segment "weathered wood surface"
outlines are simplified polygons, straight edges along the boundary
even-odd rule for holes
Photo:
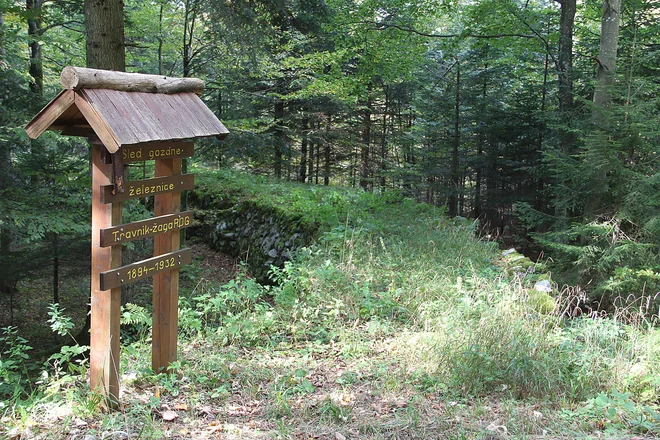
[[[78,93],[75,94],[75,104],[102,143],[110,153],[115,153],[121,145],[116,133],[96,107],[90,104],[90,103],[85,97]]]
[[[192,252],[190,248],[169,253],[131,264],[113,269],[100,273],[99,282],[99,287],[101,291],[119,288],[123,285],[127,285],[136,281],[150,277],[164,271],[168,272],[190,263],[192,259]]]
[[[187,211],[181,213],[171,214],[125,224],[101,230],[100,246],[105,247],[137,240],[172,231],[177,231],[192,226],[193,222],[193,211]]]
[[[135,73],[131,73],[67,66],[62,71],[60,77],[62,86],[66,89],[80,89],[84,88],[95,89],[108,89],[132,92],[139,92],[173,94],[187,92],[201,94],[205,87],[204,81],[196,78],[181,78]]]
[[[101,203],[114,203],[114,202],[146,197],[175,191],[178,192],[186,190],[190,190],[194,188],[194,174],[181,175],[166,177],[161,177],[149,179],[126,182],[125,191],[123,194],[113,193],[114,185],[104,185],[102,189],[101,198]]]
[[[100,287],[100,273],[121,265],[121,245],[104,248],[100,246],[100,230],[121,223],[122,217],[122,203],[116,203],[109,205],[101,204],[101,187],[111,182],[112,176],[112,164],[101,164],[101,157],[106,148],[99,144],[92,144],[92,201],[91,300],[90,359],[90,388],[99,391],[112,402],[119,402],[120,322],[121,287],[114,288],[109,292],[104,292]]]
[[[198,96],[193,93],[183,93],[170,95],[135,92],[131,93],[104,89],[85,89],[78,92],[94,107],[116,134],[117,143],[121,145],[132,145],[156,141],[181,140],[215,136],[224,138],[229,132]]]
[[[53,124],[74,102],[75,96],[75,92],[71,91],[63,91],[58,96],[39,112],[25,128],[29,138],[36,139]]]
[[[224,138],[229,133],[226,128],[195,93],[161,94],[138,92],[127,92],[103,89],[83,89],[76,91],[67,90],[61,93],[38,114],[25,128],[30,138],[36,138],[48,129],[61,130],[66,133],[89,135],[89,127],[110,152],[114,153],[122,146],[168,141],[181,141],[204,137],[213,137]]]
[[[165,371],[177,358],[178,314],[178,303],[179,271],[177,270],[165,271],[154,276],[153,281],[152,354],[152,369],[157,372]],[[171,192],[155,196],[154,201],[154,215],[163,215],[181,211],[181,192]],[[180,248],[180,232],[172,230],[154,237],[154,256],[175,251]],[[160,159],[155,161],[155,176],[172,176],[176,178],[181,173],[182,159]]]
[[[194,142],[153,142],[155,143],[121,146],[121,153],[124,163],[161,159],[165,159],[191,157],[194,155]]]

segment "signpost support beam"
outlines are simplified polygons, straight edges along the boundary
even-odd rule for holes
[[[153,276],[153,308],[152,353],[152,369],[156,372],[166,371],[170,364],[177,360],[178,297],[179,271],[178,268],[158,273]],[[181,192],[170,192],[163,194],[154,195],[154,215],[159,216],[176,213],[181,210]],[[179,250],[180,244],[180,230],[172,230],[158,235],[154,239],[154,256],[158,256]],[[155,164],[155,177],[166,177],[180,175],[182,161],[180,157],[171,159],[156,159]]]
[[[121,224],[122,218],[122,203],[101,204],[102,185],[108,185],[113,181],[112,164],[103,164],[102,158],[106,149],[101,143],[91,143],[92,155],[92,199],[91,308],[90,359],[90,388],[101,392],[109,407],[117,407],[119,400],[120,308],[121,304],[121,286],[107,291],[100,291],[100,273],[121,266],[121,245],[102,248],[100,244],[101,229]]]

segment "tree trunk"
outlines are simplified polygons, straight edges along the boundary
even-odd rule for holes
[[[308,137],[309,123],[309,119],[304,118],[302,122],[302,134],[301,145],[300,160],[298,177],[298,181],[303,183],[306,181],[307,171]]]
[[[11,185],[12,166],[10,149],[8,143],[2,142],[0,145],[0,194]],[[11,251],[11,230],[3,224],[0,228],[0,263],[3,259],[8,257]],[[5,67],[5,60],[6,54],[5,49],[4,16],[0,10],[0,70]],[[15,283],[7,276],[6,269],[0,268],[0,293],[9,293],[13,292]],[[13,316],[13,302],[10,307],[12,315]],[[0,120],[0,125],[6,121]],[[12,318],[10,325],[14,322]],[[6,267],[7,263],[1,266]]]
[[[0,68],[4,68],[5,58],[6,58],[5,41],[5,27],[3,11],[0,11]]]
[[[320,142],[317,142],[315,148],[316,148],[315,155],[316,160],[315,173],[315,184],[319,184],[320,161]]]
[[[560,23],[559,51],[557,59],[558,83],[558,97],[559,111],[563,118],[563,122],[569,123],[570,119],[569,113],[572,109],[574,100],[572,91],[573,87],[572,77],[573,57],[573,32],[576,9],[576,0],[558,0],[561,6]],[[562,146],[564,151],[569,151],[567,143],[572,143],[573,137],[568,137],[566,132],[562,139]]]
[[[458,195],[460,181],[459,177],[459,160],[460,132],[460,65],[457,61],[456,68],[455,101],[455,111],[454,132],[452,148],[452,156],[450,174],[450,190],[448,202],[448,215],[452,217],[457,216],[457,193]]]
[[[88,68],[102,69],[107,70],[125,71],[125,55],[123,9],[123,0],[84,0],[84,10],[86,37],[86,64]],[[90,313],[91,295],[90,297],[85,324],[76,339],[80,345],[90,345]]]
[[[481,197],[482,175],[484,163],[482,164],[485,138],[483,130],[479,130],[477,141],[477,158],[475,182],[474,205],[473,214],[474,218],[479,218],[482,211],[481,202],[482,204]],[[485,113],[488,85],[486,73],[488,69],[488,64],[484,64],[484,81],[482,87],[482,109],[481,109],[483,117],[486,117]]]
[[[372,123],[371,118],[372,112],[371,107],[372,105],[370,96],[368,97],[363,114],[363,126],[361,139],[362,141],[360,151],[360,187],[367,190],[369,186],[369,172],[371,127]]]
[[[315,146],[313,142],[309,144],[309,150],[308,171],[307,173],[308,177],[308,183],[312,183],[313,178],[314,174],[314,150]]]
[[[547,93],[547,85],[549,65],[549,55],[547,52],[545,56],[543,82],[540,108],[542,121],[540,122],[538,131],[537,152],[541,157],[543,148],[545,127],[545,117]],[[536,185],[535,204],[535,208],[538,212],[542,210],[544,206],[544,195],[543,193],[545,184],[544,179],[544,172],[539,172],[538,177],[539,175]],[[539,162],[539,168],[541,165]]]
[[[86,67],[109,70],[125,71],[125,55],[123,10],[124,4],[122,0],[84,0],[84,11],[86,34]]]
[[[607,185],[608,157],[611,153],[608,149],[609,141],[608,130],[610,125],[609,116],[612,100],[612,93],[611,89],[615,82],[616,62],[620,24],[620,18],[621,0],[604,0],[601,28],[600,44],[596,77],[596,85],[594,90],[592,119],[595,131],[595,146],[594,151],[603,165],[595,166],[594,175],[590,180],[588,193],[585,201],[584,216],[586,220],[591,220],[597,216],[604,203],[607,191]]]
[[[330,181],[331,150],[331,146],[329,142],[325,142],[327,143],[324,146],[324,185],[329,185]]]
[[[192,43],[193,41],[197,15],[197,0],[186,0],[184,7],[184,22],[183,45],[183,58],[182,62],[183,66],[183,77],[189,77],[192,72],[192,64],[194,56],[192,48]]]
[[[381,146],[380,153],[380,171],[379,186],[384,187],[386,183],[386,178],[385,174],[387,166],[387,117],[389,110],[389,87],[385,85],[385,101],[382,120]]]
[[[59,303],[59,251],[58,234],[53,232],[52,238],[53,252],[52,256],[53,260],[53,303]]]
[[[158,45],[158,71],[159,75],[163,75],[163,46],[164,42],[163,35],[163,21],[164,3],[161,1],[159,11],[159,22]]]
[[[274,176],[281,179],[282,169],[282,148],[284,144],[284,140],[283,121],[285,109],[283,100],[279,99],[275,102],[274,113],[274,119],[275,129],[273,142],[274,146]]]
[[[324,147],[324,185],[328,186],[330,181],[331,155],[331,145],[329,141],[329,136],[326,136]],[[332,116],[328,114],[328,122],[326,128],[328,131],[330,128]]]
[[[29,73],[32,78],[30,82],[30,88],[37,96],[42,96],[43,92],[43,67],[41,46],[40,41],[42,30],[42,19],[41,17],[43,0],[26,0],[26,6],[28,13],[27,24],[28,22],[28,41],[30,56],[30,60]]]

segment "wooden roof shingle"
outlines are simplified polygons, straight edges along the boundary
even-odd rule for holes
[[[64,90],[39,113],[25,128],[30,138],[38,138],[46,129],[61,130],[68,134],[91,134],[90,129],[97,135],[111,153],[115,152],[123,145],[162,141],[170,141],[208,137],[216,137],[223,139],[229,133],[226,128],[196,94],[191,92],[168,94],[90,88],[77,90]]]

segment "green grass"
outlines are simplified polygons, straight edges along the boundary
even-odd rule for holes
[[[50,376],[32,390],[2,402],[0,435],[53,438],[89,433],[99,438],[126,434],[132,438],[278,438],[449,439],[616,438],[660,435],[660,332],[641,317],[623,322],[613,317],[568,317],[571,289],[554,292],[552,301],[532,289],[536,280],[548,274],[515,270],[494,244],[474,237],[475,225],[467,220],[448,220],[439,209],[386,194],[382,195],[281,183],[224,171],[215,176],[202,172],[201,185],[211,194],[250,198],[321,225],[319,240],[283,268],[272,271],[276,286],[261,286],[243,274],[224,286],[211,282],[199,265],[188,270],[181,290],[179,358],[172,375],[149,372],[150,350],[143,310],[127,307],[123,325],[133,339],[122,351],[122,411],[104,414],[97,409],[98,396],[87,391],[80,373],[63,373],[57,381]],[[8,378],[21,371],[3,364]],[[177,418],[166,422],[165,413],[171,410]]]

